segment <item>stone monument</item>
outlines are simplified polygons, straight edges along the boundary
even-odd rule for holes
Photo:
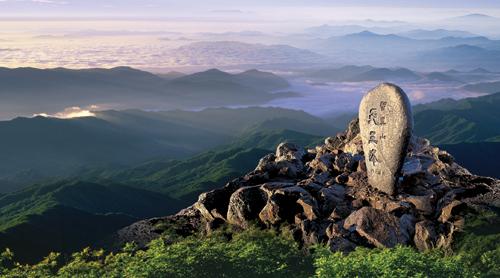
[[[382,83],[367,93],[362,100],[359,109],[359,118],[360,132],[363,144],[363,148],[367,170],[368,180],[370,185],[385,193],[392,195],[395,193],[399,174],[406,155],[407,149],[412,133],[413,121],[410,102],[407,96],[402,89],[395,85],[388,83]]]

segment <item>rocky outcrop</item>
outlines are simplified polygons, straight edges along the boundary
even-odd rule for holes
[[[430,145],[429,140],[412,136],[394,194],[388,195],[370,186],[367,179],[365,160],[357,120],[350,123],[347,131],[326,139],[324,144],[308,150],[289,143],[281,143],[274,154],[269,154],[260,160],[255,170],[240,178],[233,180],[223,187],[202,194],[194,205],[173,216],[141,221],[119,232],[122,241],[144,242],[160,235],[163,229],[176,230],[179,234],[208,233],[219,226],[227,223],[238,229],[245,229],[252,225],[273,229],[289,228],[297,241],[306,246],[318,243],[325,244],[333,251],[350,252],[357,246],[374,247],[393,247],[399,244],[416,246],[420,251],[436,247],[446,247],[450,245],[454,235],[464,226],[464,213],[486,205],[498,205],[500,181],[495,179],[475,176],[455,162],[452,156],[445,151]]]

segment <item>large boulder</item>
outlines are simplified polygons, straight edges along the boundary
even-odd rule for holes
[[[229,199],[234,192],[239,188],[245,185],[246,181],[242,178],[237,178],[227,183],[224,187],[216,189],[203,193],[198,196],[198,201],[192,206],[200,212],[202,217],[208,222],[212,222],[216,220],[226,220],[226,217],[229,203]]]
[[[317,211],[317,205],[312,201],[312,197],[308,191],[298,186],[289,186],[271,189],[269,185],[263,185],[263,189],[267,190],[269,197],[265,206],[259,214],[259,217],[262,222],[273,225],[284,222],[293,223],[296,214],[303,213],[309,214],[309,217],[313,218]]]
[[[398,218],[388,213],[369,207],[364,207],[354,212],[345,219],[344,226],[345,229],[356,231],[361,236],[365,238],[370,243],[377,247],[394,247],[399,244],[405,244],[408,240],[402,231],[400,226],[400,222]]]
[[[244,228],[247,228],[252,221],[258,219],[258,216],[263,207],[265,206],[267,201],[267,197],[265,193],[260,188],[260,186],[250,186],[246,187],[242,187],[232,194],[229,200],[229,204],[228,208],[227,219],[228,223]]]
[[[286,177],[291,178],[296,178],[303,174],[304,169],[304,165],[303,160],[307,153],[304,148],[298,146],[294,144],[288,143],[282,143],[278,145],[275,154],[270,154],[261,159],[258,164],[255,170],[262,172],[267,172],[271,177],[278,176]]]

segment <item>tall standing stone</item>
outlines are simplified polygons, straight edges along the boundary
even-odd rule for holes
[[[360,132],[362,139],[368,178],[370,185],[386,193],[391,195],[395,193],[396,185],[403,162],[406,154],[409,141],[411,137],[413,125],[413,121],[410,102],[407,96],[402,89],[395,85],[388,83],[382,83],[365,95],[360,104],[359,113]]]

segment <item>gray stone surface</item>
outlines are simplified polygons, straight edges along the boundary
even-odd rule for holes
[[[397,181],[404,159],[412,132],[413,122],[410,102],[403,90],[395,85],[387,83],[383,83],[366,94],[361,102],[359,110],[359,118],[360,132],[362,140],[367,170],[368,180],[371,185],[379,190],[391,195],[395,193]]]

